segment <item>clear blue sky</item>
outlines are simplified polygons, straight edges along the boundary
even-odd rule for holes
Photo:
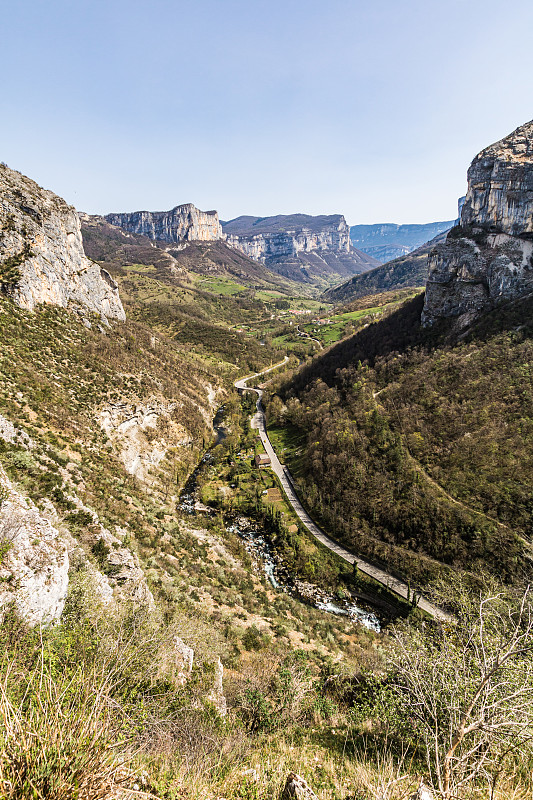
[[[533,117],[533,2],[527,0],[394,0],[149,0],[2,0],[0,159],[66,198],[79,209],[94,213],[140,209],[163,210],[188,201],[205,210],[216,208],[225,220],[241,214],[268,215],[279,213],[344,213],[349,223],[424,222],[455,217],[457,197],[465,191],[466,168],[477,151]]]

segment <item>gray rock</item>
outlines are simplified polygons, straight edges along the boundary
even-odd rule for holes
[[[104,217],[108,222],[132,233],[142,234],[152,239],[162,241],[179,244],[195,241],[213,241],[225,238],[216,211],[202,212],[192,204],[184,204],[164,212],[141,211],[128,213],[110,213]]]
[[[98,513],[84,504],[76,494],[68,494],[68,498],[78,509],[92,515],[92,529],[85,542],[93,548],[99,545],[100,553],[99,557],[106,576],[102,576],[103,580],[97,579],[100,589],[99,593],[103,602],[108,594],[110,586],[114,601],[132,601],[140,606],[151,608],[155,606],[154,598],[148,586],[144,572],[140,565],[139,559],[136,553],[124,546],[121,539],[110,532],[99,520]]]
[[[434,800],[434,796],[431,790],[422,782],[421,782],[417,791],[412,795],[411,794],[410,800]]]
[[[105,320],[112,319],[125,320],[125,315],[116,284],[108,273],[86,257],[83,249],[79,219],[76,210],[55,194],[40,187],[33,181],[4,165],[0,165],[0,287],[3,292],[9,294],[18,305],[31,311],[41,302],[64,307],[76,307],[82,311],[88,310],[101,316]]]
[[[215,707],[219,714],[224,718],[227,714],[227,704],[223,689],[223,675],[224,669],[220,657],[215,664],[215,675],[212,689],[207,698]]]
[[[64,606],[68,585],[69,558],[67,544],[59,532],[31,501],[15,490],[4,470],[0,465],[0,484],[5,496],[0,508],[0,619],[3,609],[13,605],[21,617],[31,625],[47,625],[59,620]]]
[[[281,800],[318,800],[317,796],[304,779],[300,776],[293,772],[290,772],[287,777],[284,789],[281,796]]]
[[[191,647],[187,646],[183,640],[178,636],[175,637],[174,648],[176,675],[176,684],[182,686],[187,682],[192,672],[194,660],[194,651]]]
[[[173,419],[173,413],[178,406],[177,402],[165,402],[152,396],[146,402],[133,404],[125,402],[107,403],[98,414],[98,422],[111,441],[127,472],[147,484],[152,484],[151,471],[161,463],[171,448],[187,446],[191,443],[191,437],[184,427]],[[158,435],[157,428],[159,419],[164,422],[164,434]]]
[[[461,213],[460,224],[449,233],[445,242],[437,246],[429,255],[429,272],[422,321],[423,325],[430,326],[441,318],[455,317],[458,328],[467,327],[482,311],[492,308],[503,300],[512,300],[533,291],[533,122],[528,122],[507,137],[485,149],[475,158],[468,172],[468,191]]]

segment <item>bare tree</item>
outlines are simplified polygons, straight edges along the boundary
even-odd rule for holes
[[[533,610],[529,589],[514,602],[498,592],[462,609],[456,624],[411,626],[409,630],[395,632],[396,649],[393,664],[395,670],[394,693],[400,701],[404,719],[409,720],[415,740],[423,743],[435,787],[445,799],[462,797],[466,788],[482,782],[489,787],[489,796],[493,797],[499,778],[518,754],[522,763],[533,757]]]

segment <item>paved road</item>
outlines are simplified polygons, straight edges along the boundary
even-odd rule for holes
[[[236,389],[254,391],[258,396],[256,407],[256,412],[251,422],[252,428],[258,430],[259,435],[266,452],[271,460],[272,469],[280,481],[289,502],[300,520],[311,534],[329,549],[351,564],[357,564],[358,569],[406,600],[409,598],[409,588],[406,583],[352,553],[327,535],[312,519],[302,505],[296,493],[292,477],[287,467],[281,464],[272,446],[267,434],[264,410],[262,404],[262,390],[255,387],[247,387],[247,382],[259,377],[289,361],[287,356],[284,361],[262,372],[235,382]],[[416,603],[419,608],[435,619],[442,621],[451,621],[451,617],[442,610],[417,593],[416,598]]]

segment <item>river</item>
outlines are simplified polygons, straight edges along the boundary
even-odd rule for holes
[[[270,584],[275,590],[284,592],[329,614],[347,617],[374,631],[381,631],[381,621],[374,612],[360,608],[352,596],[341,598],[312,583],[295,578],[284,564],[281,556],[258,522],[251,517],[235,512],[227,512],[224,516],[224,524],[228,532],[236,534],[240,537],[251,559],[254,570],[265,575]],[[215,448],[225,439],[226,431],[223,424],[225,408],[221,406],[214,417],[213,426],[216,437],[214,442],[204,454],[184,485],[179,497],[178,508],[183,512],[191,515],[202,514],[215,514],[214,510],[202,504],[199,499],[199,484],[198,479],[204,469],[214,463],[216,459]]]

